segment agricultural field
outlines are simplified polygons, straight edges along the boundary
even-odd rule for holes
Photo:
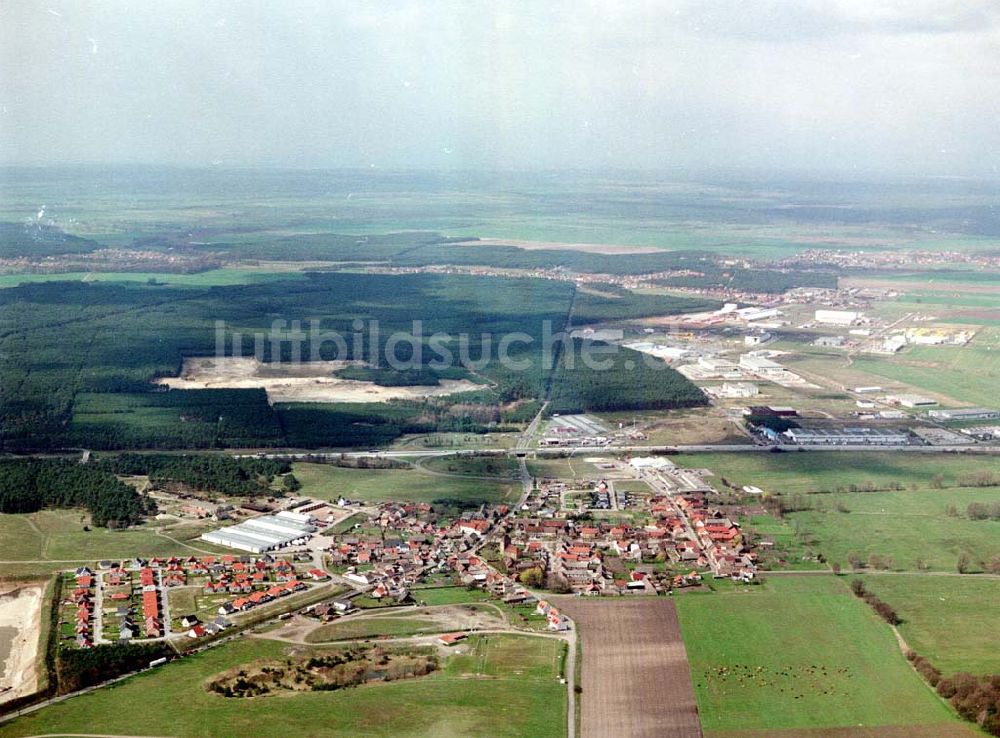
[[[395,500],[432,503],[436,500],[459,501],[463,504],[473,505],[488,502],[508,501],[514,498],[515,490],[511,483],[501,481],[423,472],[419,469],[354,469],[322,464],[296,463],[293,472],[302,484],[301,494],[320,499],[335,500],[340,496],[367,502]]]
[[[660,598],[590,599],[561,599],[558,604],[577,624],[582,642],[581,738],[610,738],[623,735],[639,738],[668,735],[680,738],[700,738],[699,718],[674,603]]]
[[[192,274],[184,274],[157,272],[69,272],[46,274],[0,274],[0,288],[11,288],[23,284],[72,281],[87,282],[114,282],[137,283],[162,287],[205,287],[238,285],[304,278],[302,272],[276,271],[269,271],[251,268],[220,268]]]
[[[996,400],[991,390],[1000,380],[1000,326],[985,325],[966,346],[909,346],[896,355],[858,354],[853,356],[837,349],[819,348],[788,341],[775,345],[791,352],[784,360],[790,370],[800,372],[811,381],[840,388],[860,386],[881,386],[888,392],[911,392],[931,396],[945,406],[993,406]],[[895,320],[916,312],[926,315],[928,307],[920,305],[909,305],[910,311],[895,303],[881,303],[879,309],[872,311],[872,315],[887,320]],[[798,400],[807,409],[833,409],[814,402],[813,397]],[[981,312],[996,315],[996,304],[990,308],[980,307]],[[950,329],[969,329],[969,325],[948,323]],[[855,410],[852,403],[840,404],[840,410]],[[970,316],[965,322],[974,322]]]
[[[858,357],[854,365],[859,371],[896,381],[921,390],[948,397],[958,403],[977,406],[994,407],[997,400],[995,388],[1000,384],[1000,328],[982,328],[968,345],[959,347],[923,346],[909,348],[897,356],[881,358]]]
[[[581,478],[590,479],[595,478],[603,474],[592,461],[588,461],[581,457],[566,457],[564,458],[540,458],[528,459],[526,463],[529,472],[532,476],[540,478],[544,477],[560,479],[568,479]]]
[[[4,573],[8,575],[42,575],[77,564],[91,563],[100,559],[119,559],[135,556],[149,557],[154,556],[188,555],[194,552],[219,553],[225,550],[196,539],[212,524],[193,524],[167,528],[148,523],[122,530],[90,526],[86,512],[78,510],[43,510],[28,514],[0,514],[0,561],[4,562]]]
[[[677,607],[703,727],[707,738],[726,735],[787,735],[781,731],[844,728],[873,729],[879,726],[912,726],[928,735],[974,735],[970,729],[963,733],[958,717],[924,684],[905,659],[890,630],[866,604],[854,596],[844,580],[827,576],[772,577],[765,585],[738,587],[708,595],[677,598]]]
[[[971,520],[965,514],[970,503],[1000,504],[1000,487],[968,488],[959,487],[942,490],[930,489],[845,493],[809,496],[807,502],[813,509],[789,513],[785,516],[796,532],[798,539],[815,553],[821,553],[830,562],[837,562],[847,570],[849,558],[888,569],[945,571],[955,572],[960,556],[969,556],[969,572],[982,571],[985,562],[1000,555],[1000,520]],[[954,515],[947,512],[954,505]]]
[[[506,457],[428,457],[417,462],[420,470],[434,474],[440,474],[450,476],[458,476],[517,479],[519,474],[519,467],[516,460]]]
[[[970,503],[1000,503],[1000,486],[960,486],[977,483],[992,475],[1000,479],[1000,461],[997,457],[938,454],[791,452],[780,454],[708,454],[674,457],[681,465],[711,468],[716,475],[709,479],[720,489],[755,485],[770,495],[779,495],[787,511],[782,519],[758,513],[744,521],[757,536],[774,541],[774,550],[766,553],[766,564],[778,568],[807,569],[820,567],[814,560],[820,553],[828,561],[849,569],[848,560],[872,563],[889,569],[910,570],[922,569],[955,572],[960,555],[969,555],[971,571],[982,571],[984,563],[1000,553],[1000,522],[969,519],[965,512]]]
[[[841,278],[841,283],[850,286],[867,286],[884,287],[903,291],[894,301],[877,303],[872,310],[874,315],[889,317],[899,317],[907,313],[932,314],[939,322],[960,325],[975,325],[1000,327],[996,311],[1000,306],[1000,299],[997,295],[1000,288],[1000,274],[993,272],[951,270],[938,272],[917,272],[903,273],[883,272],[864,277]]]
[[[237,664],[283,657],[290,647],[274,641],[247,639],[229,643],[131,678],[119,684],[57,704],[0,727],[0,738],[48,734],[92,732],[95,725],[108,734],[137,735],[171,735],[183,738],[237,738],[251,734],[263,738],[285,738],[289,735],[315,735],[319,725],[324,736],[407,736],[432,738],[475,734],[489,726],[489,734],[506,738],[529,735],[541,738],[559,738],[565,734],[566,687],[559,684],[562,644],[556,640],[525,636],[477,636],[455,647],[443,660],[441,670],[424,677],[325,692],[301,692],[244,699],[226,698],[205,690],[205,681]],[[122,704],[143,705],[141,710],[121,709]]]
[[[883,489],[897,482],[907,488],[931,488],[936,478],[942,487],[958,486],[962,481],[982,473],[992,473],[1000,477],[1000,457],[947,454],[878,452],[854,453],[808,451],[775,454],[753,453],[710,453],[670,457],[681,466],[712,469],[715,476],[709,480],[718,486],[724,478],[735,486],[754,485],[769,493],[782,494],[847,491],[852,484],[862,488],[870,485]]]
[[[994,626],[1000,619],[1000,579],[985,579],[974,577],[925,577],[881,575],[863,576],[867,589],[892,606],[903,621],[899,629],[910,648],[929,660],[946,674],[962,671],[982,675],[1000,672],[1000,636]]]

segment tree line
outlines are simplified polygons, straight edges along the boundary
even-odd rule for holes
[[[978,676],[965,672],[960,672],[947,677],[927,659],[911,650],[907,650],[906,656],[920,676],[943,698],[948,701],[962,718],[977,725],[990,735],[1000,736],[1000,674]]]
[[[976,724],[990,735],[1000,736],[1000,674],[977,676],[962,672],[946,677],[930,661],[909,649],[905,655],[916,671],[936,690],[938,695],[947,700],[961,717]],[[867,589],[863,581],[855,579],[850,586],[855,595],[863,599],[887,622],[894,626],[902,622],[893,608]]]
[[[60,648],[56,663],[56,672],[58,683],[58,694],[65,694],[112,679],[127,673],[148,667],[151,661],[161,658],[175,655],[173,649],[163,641],[158,643],[136,644],[127,643],[101,644],[88,649]]]
[[[883,601],[876,595],[868,590],[863,581],[859,579],[854,579],[851,584],[852,591],[855,595],[863,600],[884,620],[891,625],[895,626],[903,622],[894,609],[887,603]]]

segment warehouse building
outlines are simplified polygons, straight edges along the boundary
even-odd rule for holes
[[[867,445],[890,446],[906,445],[910,443],[910,436],[902,431],[863,427],[836,430],[795,428],[787,430],[783,434],[793,443],[800,445]]]
[[[861,318],[861,313],[854,311],[820,309],[815,311],[815,320],[817,323],[843,326],[849,326]]]
[[[784,375],[785,371],[783,366],[763,356],[757,354],[749,353],[741,356],[739,360],[739,366],[743,369],[754,373],[760,376],[771,377]]]
[[[200,539],[217,545],[257,554],[282,548],[292,544],[305,543],[316,531],[316,527],[304,520],[307,516],[282,511],[274,515],[266,515],[250,519],[240,524],[211,531],[203,534]]]
[[[1000,410],[987,409],[983,408],[965,408],[963,409],[948,409],[932,410],[928,412],[928,416],[940,420],[966,421],[967,420],[990,420],[1000,418]]]
[[[932,407],[938,404],[936,400],[924,396],[911,394],[900,394],[896,395],[887,395],[881,399],[888,404],[900,406],[913,409],[927,407]]]

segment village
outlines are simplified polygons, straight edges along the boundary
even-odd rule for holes
[[[583,480],[534,479],[522,502],[516,506],[484,504],[451,517],[440,516],[431,504],[400,502],[365,505],[342,498],[335,503],[295,500],[295,511],[261,512],[240,522],[205,533],[201,539],[237,549],[242,553],[103,560],[64,573],[59,620],[61,637],[67,647],[85,648],[113,642],[172,641],[181,646],[259,621],[261,611],[271,618],[284,618],[296,611],[327,621],[366,607],[412,604],[420,598],[414,589],[431,577],[481,591],[509,606],[534,606],[552,631],[569,630],[571,622],[544,598],[543,592],[589,596],[662,595],[701,583],[703,575],[751,583],[757,574],[757,557],[733,517],[708,501],[716,491],[706,480],[707,471],[679,468],[664,457],[639,457],[626,460],[603,459],[598,468],[606,477]],[[335,531],[326,528],[331,511],[340,519]]]

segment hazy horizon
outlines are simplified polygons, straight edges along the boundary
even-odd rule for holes
[[[849,175],[997,177],[1000,169],[1000,6],[987,0],[960,3],[937,0],[859,0],[741,3],[723,1],[528,3],[395,2],[386,4],[183,2],[162,6],[109,1],[90,3],[10,3],[0,6],[0,164],[17,166],[78,164],[333,170],[468,171],[772,172]]]

